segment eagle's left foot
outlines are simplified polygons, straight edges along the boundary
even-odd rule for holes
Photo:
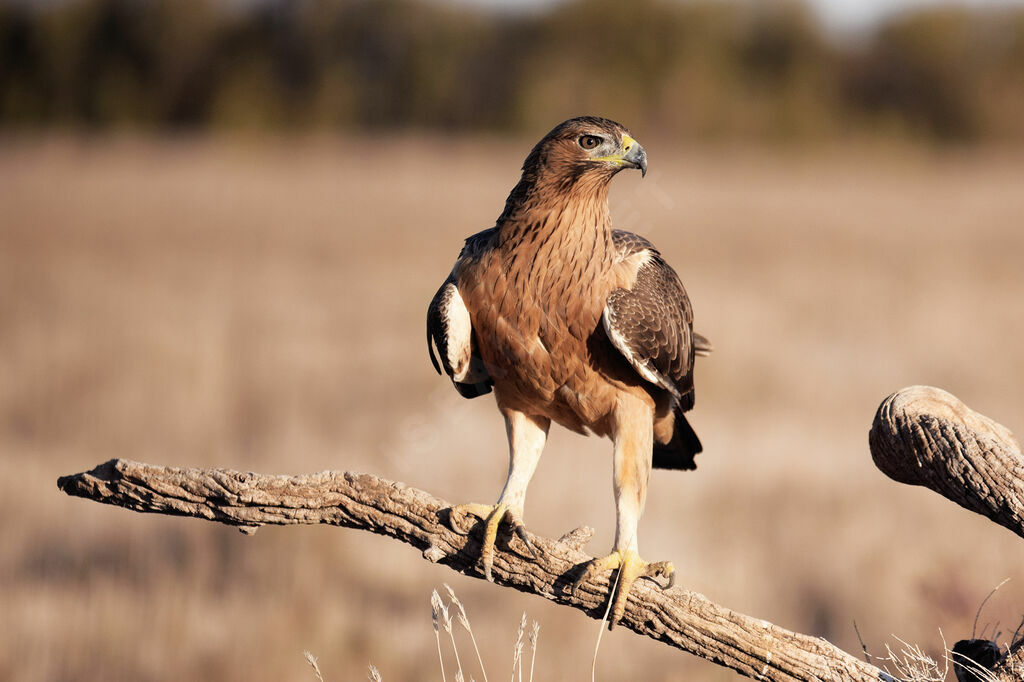
[[[574,595],[579,586],[603,572],[618,569],[619,573],[617,589],[613,586],[611,613],[609,623],[609,630],[613,629],[623,616],[629,592],[638,578],[646,578],[656,582],[655,578],[666,578],[668,583],[661,588],[668,589],[675,583],[674,565],[669,560],[651,563],[641,559],[635,550],[617,550],[606,557],[595,559],[588,563],[583,571],[571,588]]]
[[[503,520],[508,522],[516,536],[523,542],[534,558],[538,558],[538,553],[529,539],[522,521],[522,509],[515,509],[504,503],[500,503],[493,506],[481,504],[470,503],[455,506],[450,509],[449,516],[452,529],[461,534],[468,534],[469,530],[461,527],[461,522],[467,514],[476,516],[484,521],[485,525],[481,556],[485,578],[492,582],[492,565],[499,526]]]

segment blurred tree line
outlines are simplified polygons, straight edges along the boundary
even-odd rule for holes
[[[1024,8],[977,10],[942,8],[899,14],[859,41],[830,40],[807,8],[798,2],[743,2],[739,0],[574,0],[535,14],[498,14],[415,0],[52,0],[45,2],[0,0],[0,130],[54,127],[168,129],[247,128],[425,128],[445,130],[539,130],[575,113],[598,113],[622,120],[635,128],[703,138],[805,139],[862,133],[917,137],[940,141],[1024,140]]]

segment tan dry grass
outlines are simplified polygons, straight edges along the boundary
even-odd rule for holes
[[[400,479],[455,501],[493,500],[506,469],[503,428],[490,400],[461,401],[429,367],[423,341],[423,309],[467,234],[492,223],[530,142],[361,138],[269,141],[9,140],[0,145],[0,508],[4,521],[0,585],[5,637],[0,638],[0,678],[12,680],[309,679],[300,651],[316,650],[332,679],[355,679],[372,660],[387,680],[423,679],[436,656],[423,600],[434,584],[450,580],[471,607],[484,660],[506,655],[508,626],[527,607],[548,633],[537,663],[539,679],[584,679],[598,625],[573,613],[430,566],[410,550],[376,537],[318,528],[267,529],[250,538],[224,528],[176,519],[145,517],[64,497],[54,487],[56,477],[117,456],[176,465],[224,466],[273,472],[358,469]],[[1024,194],[1020,190],[1021,158],[992,152],[938,156],[911,151],[841,149],[808,153],[692,150],[646,140],[652,172],[618,178],[612,197],[616,222],[649,235],[680,271],[694,301],[699,329],[715,341],[716,353],[699,366],[695,424],[706,446],[695,474],[657,473],[640,533],[648,559],[675,559],[681,583],[730,606],[858,650],[854,618],[872,652],[882,651],[890,633],[939,653],[938,627],[953,639],[969,635],[978,602],[1005,576],[1013,579],[986,608],[981,622],[1016,622],[1024,595],[1024,542],[926,491],[897,486],[873,470],[866,435],[880,398],[907,383],[935,384],[1022,433],[1024,358]],[[608,443],[555,431],[531,491],[525,518],[534,531],[553,537],[583,523],[599,528],[591,552],[608,549],[613,518]],[[622,631],[602,642],[598,679],[731,679],[733,675]]]

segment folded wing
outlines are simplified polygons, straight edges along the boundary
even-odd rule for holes
[[[640,255],[634,285],[628,289],[615,289],[608,296],[602,319],[605,332],[613,345],[644,379],[668,391],[682,412],[691,409],[694,403],[693,376],[694,358],[699,346],[702,355],[710,351],[710,343],[692,331],[692,309],[686,293],[677,275],[650,243],[636,235],[616,231],[615,236],[621,253],[626,256]]]

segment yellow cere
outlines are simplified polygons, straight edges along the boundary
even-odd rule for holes
[[[593,161],[597,161],[613,163],[617,165],[623,165],[626,163],[623,157],[632,147],[636,143],[635,139],[628,135],[623,135],[621,149],[622,150],[618,153],[606,156],[592,158]]]

